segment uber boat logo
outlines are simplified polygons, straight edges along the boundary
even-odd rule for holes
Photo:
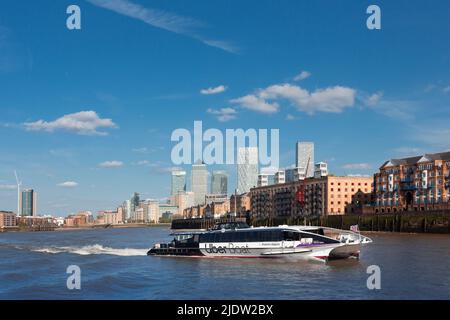
[[[66,284],[68,289],[71,290],[81,290],[81,270],[79,266],[75,265],[70,265],[69,267],[68,265],[66,272],[67,274],[71,274],[68,278]]]
[[[69,5],[67,8],[66,13],[71,15],[67,18],[66,23],[66,25],[69,30],[80,30],[81,28],[81,10],[79,6],[75,5]]]
[[[375,265],[372,265],[367,267],[367,274],[371,274],[370,275],[367,280],[366,284],[368,289],[371,290],[380,290],[381,288],[381,270],[379,266]]]

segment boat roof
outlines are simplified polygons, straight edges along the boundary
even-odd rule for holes
[[[291,229],[299,231],[312,231],[320,229],[326,229],[328,228],[317,226],[298,226],[278,225],[280,226],[266,227],[266,226],[232,229],[226,229],[223,231],[223,229],[215,230],[197,230],[189,231],[185,230],[178,232],[174,232],[170,234],[174,236],[187,235],[191,235],[202,234],[210,232],[227,232],[233,231],[240,232],[246,232],[264,230],[280,230]]]

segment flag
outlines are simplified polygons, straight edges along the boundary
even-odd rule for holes
[[[359,231],[359,226],[357,225],[352,225],[351,227],[350,225],[350,230],[353,232],[358,233]]]

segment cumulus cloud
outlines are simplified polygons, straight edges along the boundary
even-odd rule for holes
[[[383,96],[383,93],[381,92],[377,92],[379,93],[375,93],[366,98],[365,103],[368,106],[375,106],[379,103]]]
[[[216,87],[212,87],[205,89],[200,90],[200,93],[204,95],[209,95],[221,93],[226,91],[227,87],[223,85],[220,85]]]
[[[106,161],[99,164],[99,167],[106,168],[116,168],[121,167],[123,166],[123,162],[115,160],[111,161]]]
[[[220,122],[226,122],[232,120],[236,118],[237,112],[235,109],[227,107],[228,108],[222,108],[218,110],[212,109],[210,108],[206,111],[210,114],[215,115]]]
[[[244,108],[255,111],[268,114],[278,112],[279,108],[279,107],[278,103],[269,103],[264,99],[260,97],[257,95],[247,95],[245,96],[231,100],[231,103],[237,104]]]
[[[351,88],[341,86],[337,86],[320,89],[311,92],[299,86],[286,83],[273,85],[266,88],[258,90],[255,94],[248,95],[237,99],[234,99],[230,102],[238,104],[244,108],[264,113],[276,113],[279,109],[279,100],[286,100],[292,104],[300,111],[312,114],[319,112],[340,113],[346,108],[353,107],[355,100],[356,90]]]
[[[295,81],[301,81],[306,79],[310,77],[311,75],[311,73],[307,71],[302,71],[292,79]]]
[[[372,168],[372,166],[370,164],[366,163],[353,163],[349,164],[346,164],[342,166],[343,169],[356,170],[367,170]]]
[[[117,125],[110,119],[105,118],[101,119],[95,111],[82,111],[75,113],[65,115],[53,121],[40,120],[33,122],[27,122],[23,124],[24,128],[28,131],[41,131],[52,132],[62,130],[72,132],[81,135],[98,135],[103,136],[109,134],[104,131],[99,131],[100,128],[117,128]]]
[[[73,188],[78,186],[78,183],[73,181],[68,181],[60,183],[57,186],[65,188]]]

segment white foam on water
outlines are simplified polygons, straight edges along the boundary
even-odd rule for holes
[[[83,246],[80,247],[74,246],[54,247],[50,247],[38,248],[31,249],[31,251],[45,253],[53,254],[66,253],[71,253],[81,255],[95,255],[102,254],[120,256],[143,256],[147,255],[148,249],[143,249],[123,248],[123,249],[107,247],[97,244],[93,245]]]

